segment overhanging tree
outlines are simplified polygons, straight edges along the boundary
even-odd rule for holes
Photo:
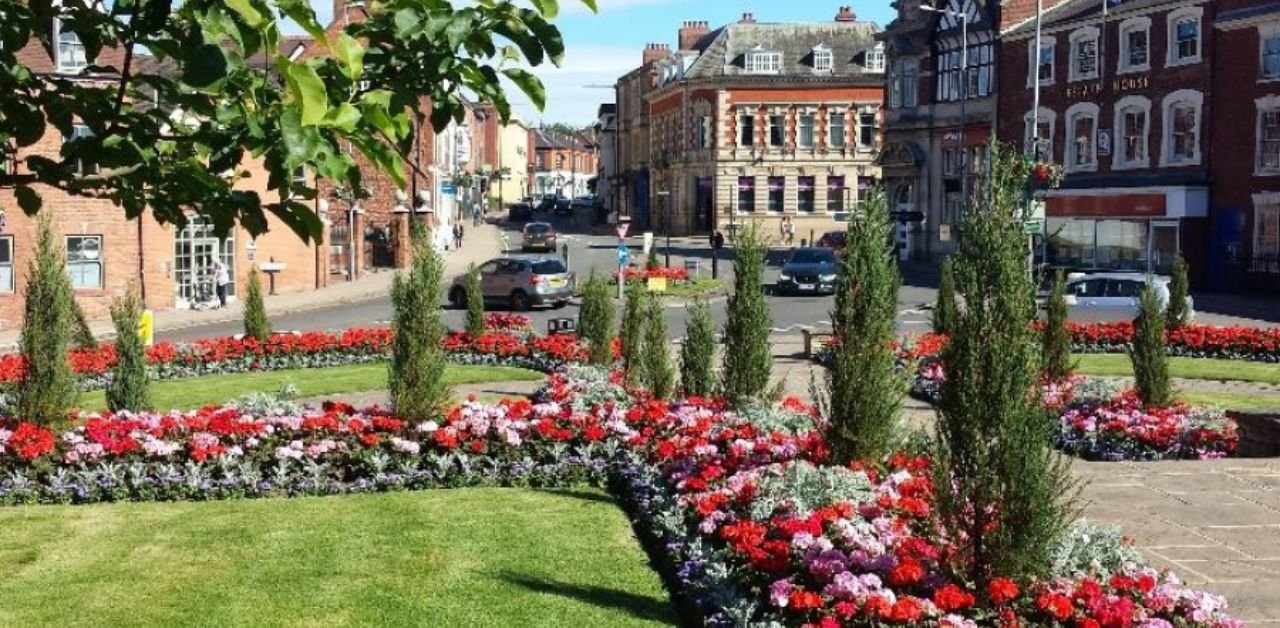
[[[291,175],[300,168],[343,187],[362,189],[361,169],[348,153],[353,148],[404,189],[407,169],[421,170],[409,160],[418,128],[428,125],[439,131],[465,115],[465,99],[493,104],[502,120],[510,117],[511,105],[500,78],[510,79],[539,109],[546,103],[543,85],[527,68],[563,59],[563,39],[552,22],[560,4],[554,0],[534,0],[530,9],[513,0],[455,3],[434,0],[392,0],[365,4],[366,19],[355,19],[328,34],[309,3],[298,0],[238,0],[234,2],[127,0],[103,3],[84,0],[0,0],[0,148],[23,154],[23,168],[0,170],[0,188],[11,188],[21,209],[30,214],[41,208],[41,186],[112,200],[131,218],[149,212],[162,223],[185,224],[191,211],[207,216],[220,233],[239,223],[253,236],[263,233],[270,214],[309,241],[322,239],[322,219],[306,203],[316,192]],[[91,64],[76,74],[46,74],[18,53],[33,38],[47,51],[60,48],[54,22],[78,37]],[[271,198],[236,188],[245,159],[258,157],[266,169]],[[48,124],[70,138],[77,123],[92,131],[63,144],[57,157],[24,154],[45,136]],[[284,45],[281,28],[288,19],[316,40],[301,57]],[[97,173],[83,175],[76,163],[95,163]],[[594,10],[597,0],[579,0]]]
[[[768,336],[772,327],[772,322],[763,291],[763,270],[767,250],[762,236],[754,225],[748,225],[737,237],[734,254],[734,287],[727,304],[728,315],[724,330],[726,350],[724,354],[721,376],[721,392],[730,402],[740,402],[758,398],[768,388],[772,367],[772,354]]]

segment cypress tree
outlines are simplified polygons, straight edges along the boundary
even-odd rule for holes
[[[69,304],[74,322],[74,331],[73,338],[75,347],[80,350],[93,350],[99,347],[98,341],[91,329],[83,310],[74,298],[74,291],[73,298],[70,299]]]
[[[1142,291],[1139,300],[1139,313],[1134,325],[1134,336],[1129,351],[1135,377],[1136,388],[1142,401],[1148,406],[1164,406],[1169,404],[1172,399],[1168,370],[1168,360],[1164,339],[1164,318],[1159,297],[1149,283]]]
[[[637,284],[627,284],[626,289],[626,297],[621,328],[621,348],[624,367],[631,382],[644,381],[643,373],[644,365],[642,357],[643,349],[645,292],[644,288]]]
[[[651,249],[647,257],[646,264],[646,270],[650,271],[659,269],[661,267],[659,263],[656,249],[656,245],[650,248]]]
[[[681,349],[681,384],[685,395],[692,396],[707,397],[713,395],[715,384],[713,366],[716,341],[714,326],[708,304],[703,299],[699,298],[694,300],[689,312],[685,340]]]
[[[467,334],[476,339],[486,332],[484,301],[483,290],[479,271],[475,265],[471,264],[468,270],[465,289],[467,312],[465,325]]]
[[[262,287],[259,273],[256,268],[250,270],[243,314],[243,319],[245,335],[256,340],[261,343],[265,343],[270,339],[272,331],[263,300]]]
[[[727,304],[728,313],[725,328],[725,345],[733,349],[724,352],[721,379],[721,391],[730,402],[737,403],[758,398],[768,386],[772,367],[772,356],[769,338],[772,322],[763,290],[763,276],[766,247],[761,235],[755,225],[750,225],[738,235],[734,258],[734,287]]]
[[[407,275],[396,274],[392,287],[393,314],[392,327],[394,335],[388,385],[392,404],[398,414],[406,419],[418,421],[435,417],[450,401],[450,390],[445,380],[446,363],[442,345],[446,329],[440,318],[440,297],[443,273],[443,263],[432,245],[429,228],[415,225],[412,240],[412,265]]]
[[[896,438],[900,408],[906,389],[906,380],[896,371],[897,353],[893,345],[896,334],[897,298],[900,276],[889,245],[893,228],[883,190],[874,190],[865,204],[865,217],[849,222],[846,239],[847,245],[838,269],[834,309],[831,314],[837,341],[831,366],[827,373],[829,397],[830,443],[836,461],[842,465],[858,460],[878,460],[889,454]]]
[[[672,367],[668,349],[667,328],[660,298],[655,294],[650,293],[647,298],[644,349],[644,382],[653,397],[659,399],[669,399],[674,391],[675,385],[675,374]]]
[[[588,341],[590,349],[590,360],[592,364],[607,366],[613,363],[613,327],[614,305],[609,284],[601,277],[597,276],[593,270],[585,285],[582,304],[579,314],[578,330],[581,337]]]
[[[1050,418],[1043,410],[1038,385],[1039,356],[1031,323],[1036,312],[1033,283],[1026,269],[1026,240],[1022,230],[1024,189],[1031,171],[1029,161],[1008,148],[993,143],[984,193],[972,202],[963,219],[954,271],[957,293],[966,306],[958,312],[942,357],[947,376],[939,407],[940,415],[934,453],[939,521],[956,542],[961,562],[970,572],[964,576],[982,593],[995,575],[1022,578],[1045,575],[1053,548],[1078,514],[1078,488],[1064,459],[1049,447]]]
[[[110,311],[116,334],[115,349],[117,362],[113,369],[112,379],[106,391],[106,400],[109,409],[114,412],[125,410],[139,411],[149,409],[149,381],[146,353],[139,327],[143,312],[143,306],[135,290],[131,287],[125,294],[115,300]]]
[[[1060,382],[1069,378],[1074,371],[1075,366],[1072,359],[1070,334],[1067,328],[1068,310],[1065,292],[1065,277],[1060,270],[1054,276],[1047,306],[1046,321],[1042,334],[1043,373],[1049,382]]]
[[[951,258],[947,258],[942,263],[940,269],[940,279],[937,298],[932,316],[932,327],[934,332],[940,334],[948,334],[953,324],[957,309],[956,305],[953,262]]]
[[[1189,295],[1188,270],[1185,259],[1179,253],[1175,259],[1169,289],[1169,301],[1166,307],[1166,326],[1171,329],[1179,327],[1187,323],[1190,315],[1188,304]]]
[[[19,344],[25,367],[24,376],[17,389],[17,409],[20,419],[50,425],[65,419],[77,397],[74,378],[66,355],[74,332],[73,292],[66,266],[65,253],[56,241],[50,216],[43,214],[38,219],[36,253],[29,265],[25,292],[24,321]]]

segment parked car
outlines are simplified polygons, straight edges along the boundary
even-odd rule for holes
[[[776,284],[777,291],[781,294],[834,294],[838,260],[835,252],[832,248],[816,247],[795,248],[784,264]]]
[[[573,204],[569,198],[563,197],[556,197],[554,204],[553,212],[558,215],[568,215],[572,213]]]
[[[549,212],[554,210],[556,202],[556,196],[549,194],[542,196],[535,208],[535,210],[539,212]]]
[[[587,195],[585,196],[580,196],[572,199],[571,206],[575,208],[594,208],[598,206],[598,198],[593,195]]]
[[[847,233],[844,231],[830,231],[823,234],[814,244],[814,246],[833,250],[838,252],[843,251],[846,247],[846,241]]]
[[[518,202],[509,207],[508,222],[525,222],[533,219],[533,206],[524,202]]]
[[[532,251],[536,250],[554,252],[557,244],[557,236],[552,226],[544,222],[531,222],[526,225],[522,232],[522,251]]]
[[[557,309],[565,306],[576,290],[576,276],[568,270],[562,260],[552,257],[505,257],[489,261],[479,267],[481,288],[485,302],[505,304],[514,310],[526,310],[539,305],[550,305]],[[448,295],[451,303],[456,307],[465,307],[467,299],[467,278],[465,274],[453,279]]]
[[[1097,322],[1130,321],[1137,317],[1139,308],[1138,303],[1142,288],[1149,283],[1154,287],[1162,307],[1166,307],[1170,297],[1169,284],[1171,280],[1166,276],[1149,275],[1135,272],[1104,272],[1086,275],[1071,275],[1066,287],[1066,297],[1070,320],[1080,322]],[[1187,296],[1189,317],[1194,315],[1194,304],[1192,298]]]

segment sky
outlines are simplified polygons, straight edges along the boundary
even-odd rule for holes
[[[833,20],[841,5],[851,5],[859,20],[874,22],[882,28],[895,16],[888,0],[866,0],[860,4],[849,0],[596,0],[600,11],[594,14],[579,0],[560,0],[561,12],[555,21],[565,39],[566,55],[561,67],[546,66],[533,69],[548,88],[547,110],[539,112],[522,93],[511,94],[514,112],[523,120],[534,124],[560,122],[581,125],[594,123],[599,104],[614,101],[612,87],[617,78],[638,66],[646,43],[665,43],[675,47],[677,31],[685,20],[706,21],[712,29],[738,20],[744,12],[751,12],[759,22]],[[314,2],[321,23],[327,23],[332,13],[331,2]]]

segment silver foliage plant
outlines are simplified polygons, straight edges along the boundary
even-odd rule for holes
[[[1118,572],[1125,565],[1142,567],[1147,563],[1139,551],[1123,535],[1118,527],[1081,521],[1074,524],[1059,542],[1052,555],[1052,575],[1056,577],[1071,577],[1081,575],[1105,576]]]
[[[865,474],[842,467],[815,466],[807,461],[797,461],[764,466],[756,472],[756,498],[751,505],[749,513],[753,520],[764,521],[781,509],[797,517],[804,517],[821,507],[840,502],[860,503],[874,500],[873,487]]]

